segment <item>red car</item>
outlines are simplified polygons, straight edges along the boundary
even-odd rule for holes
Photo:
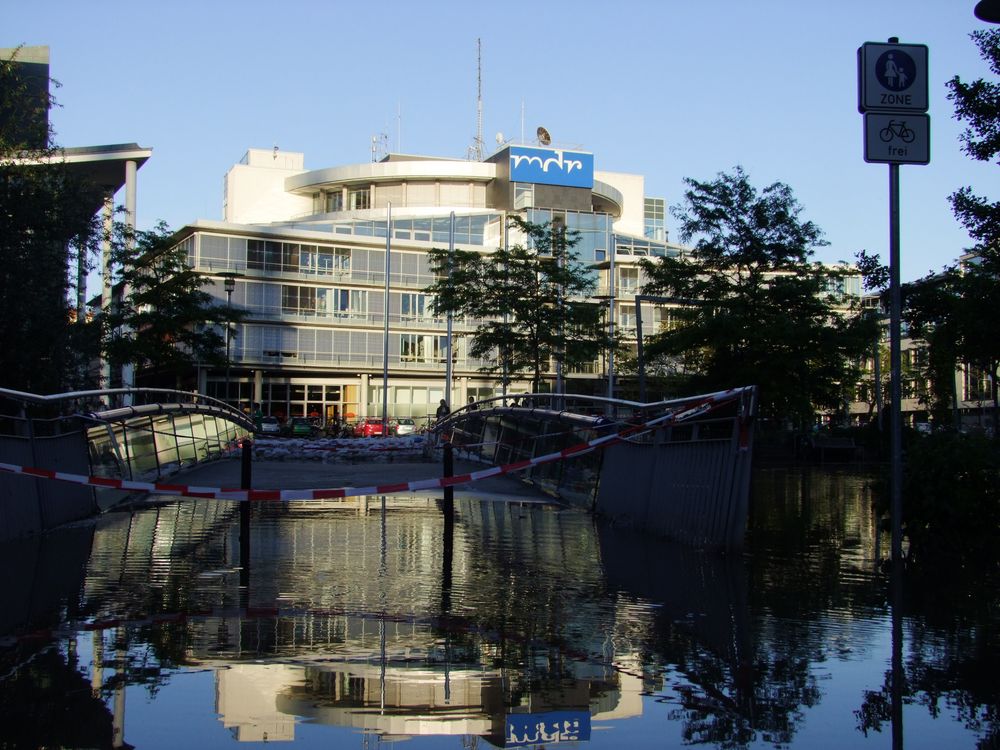
[[[356,437],[381,437],[384,433],[382,420],[378,418],[368,418],[356,424],[354,433]]]

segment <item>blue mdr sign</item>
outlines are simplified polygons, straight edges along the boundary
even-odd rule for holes
[[[533,183],[575,187],[592,188],[594,180],[594,159],[593,154],[535,147],[511,146],[509,150],[510,166],[510,178],[511,182]]]

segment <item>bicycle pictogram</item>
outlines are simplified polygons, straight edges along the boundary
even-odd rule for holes
[[[889,142],[897,137],[905,143],[911,143],[915,137],[915,132],[911,129],[907,127],[905,121],[890,120],[886,127],[882,128],[879,132],[880,139],[884,142]]]

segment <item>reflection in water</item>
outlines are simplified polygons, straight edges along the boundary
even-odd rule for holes
[[[609,527],[580,513],[549,507],[458,501],[451,545],[437,503],[423,498],[393,498],[383,522],[379,502],[263,505],[253,508],[250,587],[240,590],[239,511],[231,504],[190,499],[105,517],[96,524],[11,551],[2,562],[23,572],[3,588],[5,641],[0,649],[0,718],[14,746],[171,747],[190,741],[206,747],[233,741],[292,741],[312,747],[341,741],[437,736],[439,746],[535,746],[610,738],[615,745],[658,746],[682,744],[846,746],[876,740],[890,718],[890,637],[886,584],[877,572],[877,537],[864,478],[846,474],[769,472],[756,476],[748,554],[726,559]],[[912,598],[904,622],[907,723],[935,722],[936,735],[961,743],[996,736],[998,696],[986,669],[997,667],[994,620],[959,610],[933,616]],[[921,747],[922,733],[907,731],[907,746]]]

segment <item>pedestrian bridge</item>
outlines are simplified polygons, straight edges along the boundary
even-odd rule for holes
[[[577,395],[535,394],[495,397],[460,409],[434,425],[433,433],[463,453],[492,465],[518,467],[525,479],[563,500],[631,526],[699,546],[734,548],[741,546],[747,517],[756,390],[755,386],[675,400],[643,403]]]
[[[0,453],[3,463],[99,478],[141,480],[158,479],[178,469],[233,452],[239,440],[254,431],[250,417],[222,402],[194,393],[167,389],[141,388],[81,391],[45,396],[0,389]],[[0,541],[35,533],[97,514],[122,497],[122,491],[54,482],[0,472]]]
[[[465,455],[493,466],[490,472],[520,473],[523,478],[561,500],[611,518],[616,522],[699,546],[733,548],[741,546],[747,513],[756,388],[750,387],[649,404],[576,395],[528,394],[495,397],[464,407],[432,426],[430,448],[447,443]],[[249,416],[220,402],[197,394],[163,389],[123,389],[42,396],[0,390],[3,420],[0,424],[0,541],[45,530],[99,513],[123,497],[122,480],[155,481],[182,468],[226,455],[254,430]],[[89,480],[76,486],[50,481],[56,472]],[[182,488],[171,485],[158,489],[184,495]],[[385,493],[403,491],[407,485],[395,485]]]

